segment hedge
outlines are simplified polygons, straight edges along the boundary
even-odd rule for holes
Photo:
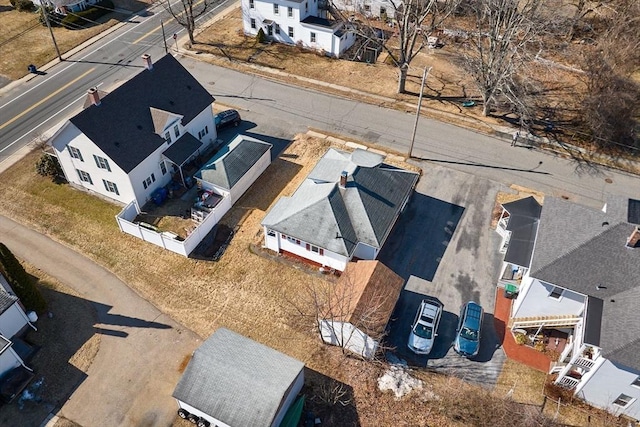
[[[90,8],[79,12],[71,12],[67,14],[61,22],[61,25],[69,29],[76,29],[93,24],[100,17],[113,11],[114,5],[111,0],[102,0]]]

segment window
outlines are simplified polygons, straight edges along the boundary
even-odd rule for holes
[[[160,168],[163,175],[165,175],[167,171],[166,166],[164,162],[161,162],[160,164]]]
[[[119,195],[118,188],[117,190],[117,185],[114,183],[103,179],[103,183],[106,190],[109,192],[116,193],[114,194]]]
[[[152,181],[155,182],[155,176],[152,172],[151,177]]]
[[[305,11],[308,12],[308,4],[309,3],[305,2]]]
[[[171,136],[169,131],[167,131],[164,136],[165,142],[167,142],[169,145],[171,142]]]
[[[364,11],[366,12],[370,12],[371,8],[372,7],[368,4],[365,4],[364,7]]]
[[[208,134],[208,126],[204,126],[206,127],[202,130],[198,132],[198,138],[201,139],[207,134]]]
[[[275,32],[278,36],[280,33],[280,28],[279,24],[276,23],[275,26]]]
[[[267,231],[267,235],[271,237],[276,237],[276,234],[274,230],[268,229]]]
[[[624,394],[620,394],[617,399],[613,402],[613,404],[621,407],[625,407],[629,405],[634,399],[630,396]]]
[[[267,28],[267,35],[269,36],[273,36],[273,28],[270,24]]]
[[[294,31],[293,27],[288,27],[288,36],[291,38],[295,37],[294,36]]]
[[[277,4],[273,4],[273,11],[274,15],[278,15],[279,13],[279,5]]]
[[[288,7],[287,12],[287,16],[289,17],[293,17],[293,9],[292,7]]]
[[[549,295],[549,297],[557,300],[560,300],[564,291],[564,289],[560,287],[554,287]]]
[[[384,7],[380,7],[380,15],[381,17],[385,17],[386,15],[386,8]]]
[[[179,125],[175,125],[173,129],[174,131],[175,136],[177,139],[180,135]]]
[[[145,188],[146,190],[148,186],[147,181],[148,180],[144,180],[143,183],[144,190]]]
[[[316,41],[316,34],[315,32],[311,32],[310,35],[310,41],[311,43],[315,43]]]
[[[255,8],[254,1],[255,0],[249,0],[249,8],[251,9]]]
[[[76,170],[77,172],[80,180],[84,182],[89,182],[87,183],[93,184],[92,180],[90,176],[87,172],[77,169]]]
[[[637,387],[639,387],[640,389],[640,376],[638,377],[633,381],[631,385]]]
[[[105,169],[111,172],[111,170],[108,162],[107,159],[103,158],[99,156],[94,155],[93,157],[98,168],[103,169]]]
[[[81,161],[83,161],[83,158],[79,149],[76,148],[68,145],[67,148],[69,153],[72,158],[76,158],[80,160]]]
[[[322,256],[324,253],[323,249],[313,245],[311,245],[307,243],[306,245],[306,249],[310,251],[318,254]]]
[[[254,18],[251,18],[250,21],[250,25],[252,29],[256,29],[256,22]]]

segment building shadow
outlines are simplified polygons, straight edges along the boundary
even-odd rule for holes
[[[299,426],[306,427],[312,427],[316,426],[315,419],[320,418],[322,427],[360,427],[360,422],[355,402],[354,392],[352,387],[342,382],[327,376],[310,368],[304,367],[305,382],[301,393],[306,396],[303,415]]]
[[[411,275],[428,281],[432,281],[440,263],[466,208],[419,193],[415,191],[411,200],[404,212],[400,215],[399,219],[377,258],[399,275],[406,281]]]

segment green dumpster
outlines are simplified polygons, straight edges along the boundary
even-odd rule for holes
[[[514,284],[508,283],[506,284],[505,285],[504,292],[504,296],[507,298],[511,299],[515,297],[518,293],[518,286]]]

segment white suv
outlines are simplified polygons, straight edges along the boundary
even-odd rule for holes
[[[409,349],[418,354],[429,354],[432,349],[443,309],[443,305],[439,301],[433,300],[423,300],[420,305],[409,336],[408,345]]]

